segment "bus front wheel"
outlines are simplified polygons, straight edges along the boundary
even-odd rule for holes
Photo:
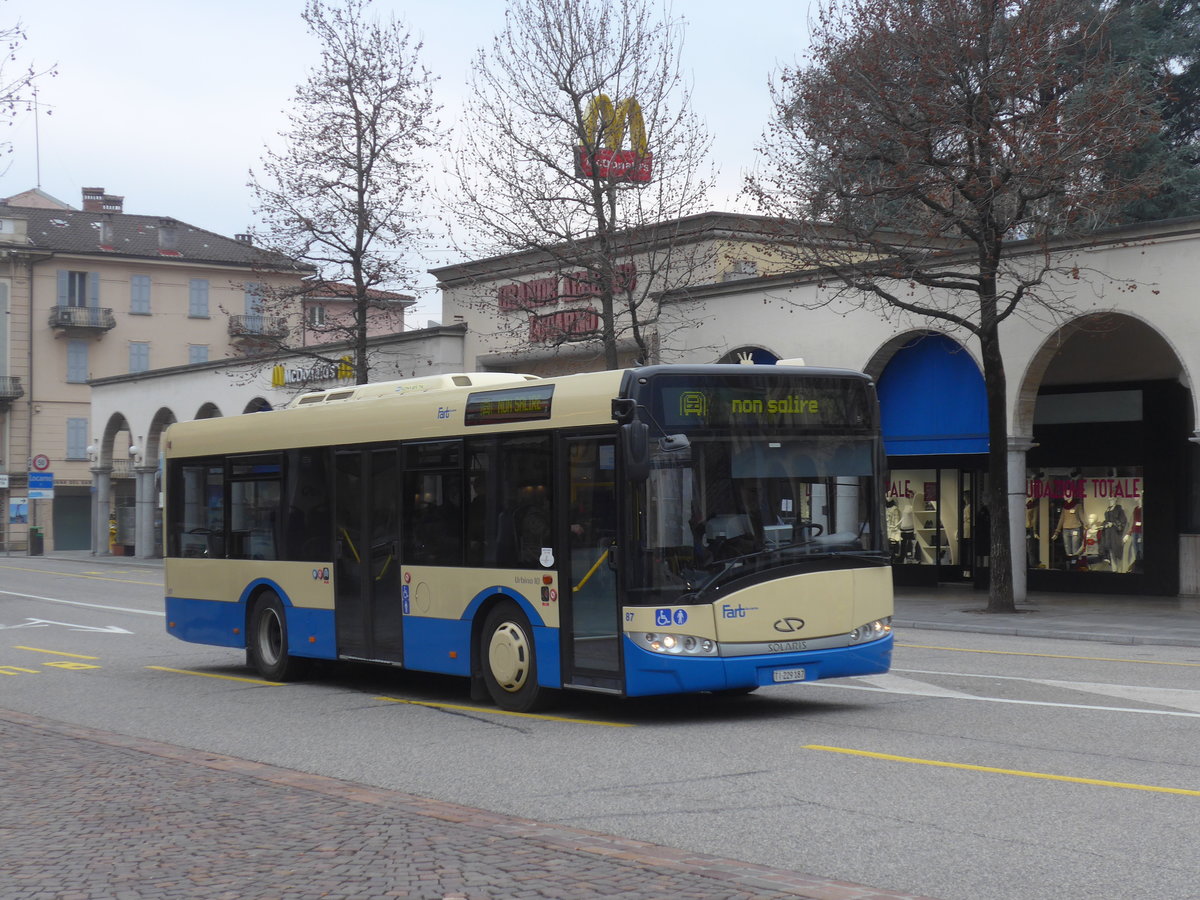
[[[492,609],[485,620],[480,643],[480,661],[484,682],[493,701],[505,711],[528,712],[544,705],[552,692],[537,684],[537,667],[531,628],[527,618],[514,603],[501,603]]]
[[[301,674],[301,663],[288,653],[287,624],[283,604],[275,592],[265,592],[256,600],[250,618],[247,649],[248,661],[263,678],[273,681],[286,681],[294,679]]]

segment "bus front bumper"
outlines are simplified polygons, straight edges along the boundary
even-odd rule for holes
[[[627,637],[624,641],[626,692],[628,696],[731,690],[840,677],[849,677],[886,673],[890,667],[894,636],[890,633],[884,637],[864,644],[844,648],[734,657],[691,657],[683,655],[657,653],[640,647]]]

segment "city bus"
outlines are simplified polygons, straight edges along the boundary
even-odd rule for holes
[[[883,519],[882,450],[874,382],[860,372],[784,365],[658,365],[550,378],[494,373],[447,375],[311,392],[274,411],[172,424],[165,435],[165,601],[167,632],[185,641],[244,649],[248,665],[272,682],[302,677],[315,660],[356,660],[469,678],[473,696],[518,713],[542,706],[564,689],[630,697],[695,692],[743,694],[765,686],[886,672],[892,655],[892,584]]]

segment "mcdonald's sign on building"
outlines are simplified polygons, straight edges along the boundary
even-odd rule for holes
[[[619,101],[615,106],[608,96],[600,93],[589,102],[584,123],[586,144],[577,146],[576,161],[576,175],[580,177],[597,177],[607,180],[620,180],[641,183],[650,182],[652,173],[652,154],[648,152],[646,132],[640,104],[632,98]],[[627,135],[629,147],[624,147]]]
[[[354,379],[355,371],[350,357],[344,355],[337,363],[329,362],[318,362],[308,366],[295,366],[275,365],[272,370],[272,387],[281,387],[292,385],[304,385],[321,381],[345,381]]]

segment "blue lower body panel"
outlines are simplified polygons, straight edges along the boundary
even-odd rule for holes
[[[889,635],[881,639],[859,646],[826,650],[738,657],[688,657],[680,655],[654,653],[640,647],[626,637],[624,644],[627,696],[639,696],[750,688],[781,683],[775,680],[776,671],[803,669],[803,681],[886,673],[890,667],[893,637]]]
[[[234,602],[167,597],[165,605],[167,629],[171,635],[188,642],[236,648],[246,648],[246,630],[247,612],[245,600]],[[331,659],[337,658],[333,611],[294,607],[283,597],[288,633],[288,651],[291,656]]]
[[[167,597],[165,603],[166,621],[168,633],[184,641],[219,646],[244,648],[246,644],[245,626],[246,622],[246,609],[244,603]]]

